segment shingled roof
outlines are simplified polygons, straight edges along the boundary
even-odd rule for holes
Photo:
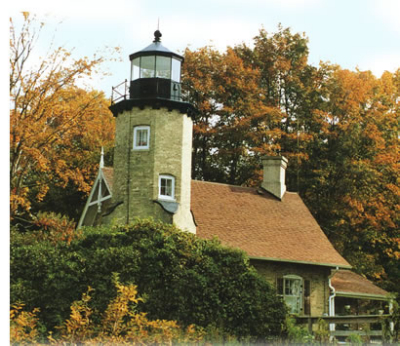
[[[260,189],[192,180],[191,189],[191,209],[197,226],[196,235],[205,239],[210,239],[215,236],[219,238],[223,244],[242,249],[252,258],[277,261],[305,263],[335,267],[350,268],[349,264],[333,247],[297,193],[286,192],[283,199],[279,200],[264,190]],[[112,189],[113,168],[103,167],[103,173],[108,185]]]
[[[335,288],[336,294],[338,296],[352,297],[359,298],[361,297],[366,298],[370,297],[375,299],[379,298],[386,299],[388,296],[388,292],[374,285],[370,281],[363,277],[355,273],[348,270],[337,270],[333,275],[331,279],[332,286]]]
[[[113,182],[114,170],[112,167],[103,167],[101,168],[105,181],[106,179],[106,184],[107,184],[109,188],[111,193],[112,193],[113,186]]]
[[[223,244],[242,249],[252,258],[279,261],[304,263],[337,267],[350,267],[349,263],[335,250],[297,193],[286,193],[281,201],[277,199],[264,190],[216,183],[197,181],[192,181],[191,208],[197,227],[196,233],[199,237],[207,239],[217,236]]]

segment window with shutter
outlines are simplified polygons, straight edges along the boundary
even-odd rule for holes
[[[279,278],[277,278],[277,292],[279,295],[283,295],[283,278],[281,277]]]
[[[311,293],[311,289],[310,284],[311,286],[310,280],[304,280],[304,314],[307,315],[311,315],[311,304],[310,299]]]
[[[296,275],[286,275],[282,278],[277,278],[277,293],[283,296],[285,302],[289,309],[289,312],[295,314],[299,314],[303,313],[304,309],[303,305],[304,301],[304,287],[303,279]]]

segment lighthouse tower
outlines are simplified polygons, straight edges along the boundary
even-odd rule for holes
[[[175,224],[182,229],[195,233],[196,229],[190,209],[192,130],[192,118],[193,107],[181,99],[181,68],[184,58],[161,45],[161,33],[157,30],[154,34],[154,41],[146,48],[130,55],[131,70],[129,90],[129,95],[124,95],[121,100],[111,105],[110,109],[116,119],[116,133],[111,204],[107,212],[103,213],[102,223],[131,223],[136,218],[149,218]]]

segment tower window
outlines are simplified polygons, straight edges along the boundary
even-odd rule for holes
[[[148,126],[138,126],[134,128],[134,140],[133,149],[149,149],[150,133],[150,127]]]
[[[165,199],[174,200],[175,179],[174,177],[167,175],[160,175],[159,180],[159,198],[161,199]]]

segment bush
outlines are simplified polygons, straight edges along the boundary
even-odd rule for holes
[[[112,273],[118,273],[123,284],[137,283],[139,295],[146,300],[139,308],[148,313],[148,319],[174,320],[184,327],[194,324],[203,327],[212,326],[230,335],[242,338],[250,337],[254,340],[281,334],[285,318],[285,309],[283,304],[269,285],[250,265],[247,255],[241,251],[224,247],[216,240],[207,241],[169,225],[145,220],[129,226],[86,228],[79,237],[72,239],[70,243],[60,241],[56,244],[46,240],[37,241],[20,236],[13,237],[11,251],[11,302],[23,301],[29,309],[40,308],[39,318],[51,330],[67,318],[71,302],[76,301],[89,285],[95,289],[91,302],[94,309],[104,311],[108,303],[114,296]]]
[[[82,299],[72,303],[70,317],[58,328],[61,332],[56,338],[50,332],[47,339],[42,342],[62,345],[93,345],[144,344],[158,345],[173,344],[198,344],[204,338],[204,331],[191,325],[184,331],[175,321],[157,320],[151,321],[147,318],[145,313],[136,313],[137,304],[143,299],[137,297],[137,288],[134,284],[122,285],[118,280],[118,276],[114,274],[114,283],[117,290],[117,297],[111,300],[106,309],[101,315],[101,323],[94,324],[91,318],[94,312],[89,304],[91,298],[90,294],[94,290],[89,286],[87,293],[82,294]],[[22,311],[22,305],[12,306],[10,317],[10,340],[12,344],[27,344],[32,345],[42,344],[38,339],[37,320],[36,315],[37,309],[32,312]]]

